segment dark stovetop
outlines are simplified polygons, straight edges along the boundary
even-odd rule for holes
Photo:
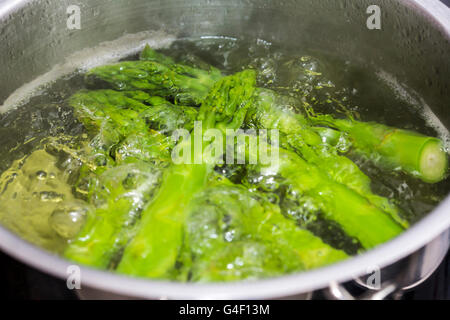
[[[39,300],[54,299],[73,300],[77,299],[75,292],[67,289],[65,281],[53,277],[38,271],[19,262],[0,252],[0,299],[28,299]],[[415,289],[404,294],[403,299],[407,300],[440,299],[450,300],[450,252],[444,261],[437,271],[426,281]],[[313,296],[320,299],[321,294],[316,294]]]

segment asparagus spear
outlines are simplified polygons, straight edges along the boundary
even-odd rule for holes
[[[302,194],[308,195],[324,213],[326,218],[333,220],[340,224],[347,234],[356,238],[360,241],[364,248],[369,249],[387,241],[395,237],[404,231],[404,228],[388,214],[354,191],[348,188],[344,185],[336,182],[328,178],[319,167],[313,167],[296,155],[282,152],[280,155],[280,162],[279,172],[293,188]]]
[[[132,275],[159,278],[167,277],[174,265],[183,242],[183,229],[186,207],[193,195],[202,189],[206,183],[207,175],[212,170],[205,165],[173,165],[165,173],[161,187],[151,202],[142,213],[142,218],[136,235],[126,248],[116,271]]]
[[[124,241],[127,237],[118,242],[117,236],[111,237],[112,233],[116,231],[124,222],[120,220],[130,208],[126,206],[123,211],[118,214],[113,221],[117,223],[114,229],[108,225],[108,221],[97,223],[97,228],[89,225],[85,229],[93,235],[87,239],[90,241],[94,240],[98,242],[90,245],[95,249],[86,250],[86,241],[78,241],[74,243],[66,253],[67,256],[82,262],[94,265],[100,263],[105,263],[109,261],[114,252],[117,252],[117,247],[111,250],[105,250],[105,246],[107,242],[108,237],[101,236],[101,233],[107,235],[116,240],[116,244],[119,244],[119,247],[124,245]],[[223,114],[233,115],[235,110],[230,108],[227,112],[221,113],[214,117],[206,120],[207,126],[216,124],[218,127],[223,126],[225,128],[236,121],[223,116]],[[172,222],[168,224],[163,220],[157,218],[152,221],[158,220],[158,230],[163,231],[165,230],[164,226],[168,225],[172,232],[166,234],[172,234],[172,238],[176,238],[180,234],[179,229],[176,224]],[[221,105],[216,103],[219,96],[220,98],[221,90],[217,90],[215,94],[211,94],[210,100],[210,104],[214,105],[214,109],[218,108],[223,111],[222,108],[229,108],[230,104],[226,102]],[[203,119],[207,116],[211,115],[210,108],[202,108],[200,118]],[[231,79],[224,79],[225,86],[230,87],[233,82]],[[238,121],[242,122],[244,118],[245,114],[241,113],[241,115],[237,117]],[[153,103],[153,105],[163,105],[167,108],[167,103]],[[103,259],[98,259],[98,254],[103,252]],[[109,92],[101,92],[105,98],[105,93],[112,95],[116,95]],[[80,234],[81,239],[86,240],[87,236]],[[177,255],[168,257],[169,261],[174,259]],[[195,188],[186,188],[190,190],[195,194]],[[239,95],[243,93],[242,91],[236,91],[235,94]],[[158,203],[164,207],[165,202],[159,201]],[[173,177],[173,173],[168,173],[168,177]],[[93,95],[99,94],[99,92],[94,92]],[[238,89],[244,86],[237,86]],[[133,135],[133,142],[136,138]],[[94,231],[99,229],[99,233]],[[161,272],[157,268],[156,272]],[[250,87],[254,84],[251,82]],[[202,176],[196,174],[194,176]],[[115,100],[120,102],[120,99]],[[103,101],[105,104],[107,101]],[[243,78],[248,79],[248,77]]]
[[[276,180],[280,176],[283,183],[289,186],[290,191],[307,199],[312,212],[322,212],[327,219],[337,222],[348,235],[358,239],[364,248],[369,249],[389,240],[403,232],[404,227],[387,213],[376,206],[353,190],[341,183],[335,181],[319,167],[306,161],[296,153],[280,148],[278,161],[271,164],[265,164],[249,165],[249,172],[257,172],[261,177],[255,181],[250,181],[251,186],[265,188],[265,181]],[[246,149],[239,151],[247,153],[251,152]],[[254,136],[249,136],[249,139],[259,139]],[[264,141],[258,141],[260,145]]]
[[[306,156],[314,157],[312,161],[307,161],[295,153],[287,150],[280,149],[280,162],[274,167],[265,167],[260,165],[259,169],[265,174],[276,172],[286,179],[287,183],[293,185],[299,194],[305,194],[312,198],[317,207],[324,211],[326,217],[341,224],[348,234],[359,239],[365,248],[371,248],[398,235],[407,225],[402,219],[398,217],[394,207],[386,199],[372,194],[370,190],[370,180],[365,176],[365,180],[359,179],[354,185],[356,190],[352,190],[343,183],[348,183],[356,175],[350,170],[341,173],[340,181],[335,177],[330,176],[330,172],[324,172],[323,167],[330,167],[337,173],[344,165],[337,163],[337,168],[332,166],[336,161],[336,157],[320,157],[314,154],[306,144],[298,144]],[[230,123],[229,117],[234,116],[233,120],[242,118],[242,108],[237,113],[234,108],[220,102],[215,95],[217,91],[213,88],[209,97],[210,104],[216,106],[213,112],[209,112],[210,108],[200,109],[198,120],[204,120],[206,127],[212,126],[208,123],[215,123],[216,127],[220,128],[222,123]],[[241,92],[251,91],[250,87],[255,83],[255,73],[249,70],[240,73],[241,86],[245,82],[245,88],[239,89],[238,84],[234,84],[234,89],[229,93],[241,94]],[[256,110],[265,110],[259,106],[254,109],[254,104],[260,102],[258,98],[253,97],[247,105],[247,117],[249,112]],[[259,114],[257,115],[267,121],[275,121],[268,117],[263,117]],[[227,80],[230,84],[235,78],[227,76]],[[360,195],[357,191],[364,193],[365,197]],[[356,168],[356,164],[350,163]],[[361,225],[359,218],[363,221]],[[268,103],[267,108],[271,108]],[[237,123],[234,127],[239,127]]]
[[[125,136],[132,130],[144,128],[145,124],[139,116],[139,113],[149,108],[136,98],[141,94],[148,98],[151,97],[147,94],[142,92],[131,92],[122,94],[113,90],[106,90],[90,91],[82,90],[75,94],[70,98],[69,103],[75,110],[75,115],[80,122],[91,132],[97,133],[106,123],[110,125],[112,132]],[[132,94],[133,98],[127,97]]]
[[[148,128],[158,131],[162,134],[170,135],[175,129],[181,128],[192,129],[194,121],[197,116],[197,109],[180,105],[174,106],[168,101],[158,96],[152,96],[142,91],[125,91],[103,90],[82,90],[71,97],[70,102],[71,106],[75,109],[77,118],[90,130],[96,132],[103,126],[105,122],[110,122],[114,126],[113,131],[118,131],[122,136],[126,136],[132,131],[136,131],[140,130],[144,131]]]
[[[86,78],[87,84],[96,85],[100,82],[105,82],[113,87],[114,89],[122,91],[127,90],[142,90],[151,91],[153,95],[169,96],[177,102],[183,104],[189,104],[200,105],[215,81],[220,79],[222,76],[218,70],[213,68],[208,71],[192,68],[184,65],[174,64],[168,66],[152,61],[127,61],[112,65],[101,66],[93,69],[87,73]]]
[[[447,174],[448,168],[448,156],[444,148],[441,140],[414,132],[395,128],[372,122],[361,122],[350,119],[335,119],[327,115],[311,115],[311,121],[315,123],[329,126],[347,133],[357,153],[366,157],[381,167],[393,170],[401,170],[426,182],[431,183],[435,183],[444,179]]]
[[[292,221],[287,219],[282,215],[278,206],[272,204],[255,192],[250,192],[244,187],[235,185],[224,179],[199,194],[193,201],[187,223],[187,234],[189,249],[192,253],[192,281],[216,281],[235,280],[265,277],[319,267],[345,258],[346,254],[342,251],[331,248],[309,232],[300,228]]]
[[[208,176],[214,167],[214,163],[188,164],[172,164],[163,177],[163,182],[156,195],[142,213],[142,219],[137,234],[126,248],[117,270],[123,273],[154,278],[170,277],[176,261],[183,244],[183,231],[190,202],[196,194],[206,187]],[[204,129],[217,127],[235,129],[241,126],[245,116],[245,112],[253,95],[254,82],[249,82],[244,72],[224,78],[216,83],[202,105],[198,116],[198,120],[204,120]],[[230,111],[223,114],[218,112],[226,109]],[[179,143],[188,143],[188,141],[182,141]]]
[[[346,157],[339,156],[332,152],[319,148],[322,142],[320,137],[314,129],[309,126],[306,120],[302,115],[295,113],[289,105],[289,98],[281,97],[270,90],[260,89],[255,89],[254,99],[245,115],[247,125],[259,128],[278,129],[282,132],[285,143],[281,145],[297,152],[303,158],[302,167],[321,168],[329,177],[322,177],[318,181],[329,180],[336,182],[335,186],[346,185],[361,196],[356,198],[358,203],[367,203],[367,207],[374,206],[378,207],[371,211],[385,217],[387,212],[402,226],[407,227],[408,223],[399,216],[397,208],[387,199],[373,194],[370,188],[370,179],[360,171],[358,167]],[[219,112],[211,113],[200,110],[199,119],[208,122],[209,116],[214,121],[222,121],[221,117],[228,117],[235,111],[225,105],[223,108],[215,108]],[[375,241],[369,240],[362,244],[371,247],[397,234],[402,229],[394,223],[396,232],[387,233],[386,238],[381,237]],[[250,83],[255,81],[255,73],[249,69],[240,75]],[[364,206],[355,204],[355,208]],[[390,219],[385,219],[387,225]],[[342,189],[337,187],[336,192]],[[382,226],[376,231],[381,230]]]
[[[80,233],[71,241],[64,254],[68,259],[92,266],[105,269],[112,266],[114,256],[125,246],[133,232],[133,226],[137,220],[142,209],[159,183],[161,171],[146,163],[136,162],[121,165],[108,169],[96,178],[90,187],[90,202],[96,205],[95,211],[89,214],[86,223]]]
[[[246,126],[264,129],[278,129],[282,135],[280,144],[285,148],[294,150],[310,162],[320,167],[338,182],[345,184],[383,210],[390,213],[396,220],[405,226],[409,224],[400,216],[398,208],[386,198],[378,196],[371,191],[369,178],[348,158],[338,155],[336,151],[323,147],[322,139],[315,129],[311,128],[306,118],[294,111],[292,99],[281,96],[268,89],[257,89],[255,95],[255,102],[247,113],[246,120]],[[143,63],[151,62],[155,64],[159,63],[168,69],[180,66],[176,64],[169,58],[155,52],[147,47],[144,51],[142,57],[151,61],[133,61],[125,67],[139,69]],[[95,69],[91,70],[90,77],[98,77],[113,84],[122,65],[104,66],[99,72]],[[188,91],[184,91],[185,95],[193,94],[192,99],[201,97],[204,93],[214,82],[215,78],[211,77],[209,81],[197,81],[196,86],[202,86],[201,91],[193,85]],[[170,92],[164,89],[165,84],[159,84],[153,79],[152,85],[157,87],[156,92],[170,97]],[[124,72],[121,76],[122,81],[133,81]],[[250,78],[254,77],[253,71],[247,71],[246,75]],[[168,78],[172,78],[177,75],[165,73]],[[147,82],[143,78],[141,82]],[[176,85],[174,81],[171,85]]]
[[[141,115],[154,107],[145,105],[141,102],[152,100],[158,107],[162,104],[143,92],[117,92],[110,90],[82,91],[73,96],[70,101],[81,121],[97,135],[94,139],[103,133],[112,137],[107,143],[98,145],[96,149],[86,149],[89,158],[89,151],[95,155],[100,151],[107,151],[102,154],[110,159],[110,165],[99,168],[97,164],[86,161],[80,171],[80,176],[76,185],[80,194],[84,193],[86,200],[95,205],[95,211],[90,214],[82,230],[66,249],[65,256],[74,261],[101,268],[114,267],[113,259],[127,243],[133,234],[133,227],[138,219],[142,209],[159,183],[162,168],[170,159],[170,143],[167,137],[153,130],[147,128],[147,119]],[[173,122],[169,112],[156,120],[151,118],[149,125],[161,125]],[[109,156],[114,149],[115,161]],[[177,116],[181,109],[174,109]],[[79,187],[84,181],[84,188]],[[109,130],[104,130],[107,124]]]
[[[427,182],[433,183],[440,181],[446,176],[448,157],[439,139],[423,136],[419,137],[413,132],[391,128],[373,123],[369,124],[353,121],[342,122],[329,116],[325,123],[334,128],[341,128],[350,134],[355,146],[356,151],[366,156],[377,164],[384,168],[402,170]],[[289,139],[296,149],[300,139],[312,145],[317,145],[318,139],[314,135],[302,129],[304,122],[304,117],[297,114],[295,117],[297,122],[288,133]],[[192,95],[192,98],[186,98],[187,101],[200,98],[211,87],[213,82],[220,78],[220,74],[216,73],[207,81],[208,74],[204,74],[201,81],[194,81],[196,85],[190,83],[192,89],[182,92],[187,96]],[[175,64],[173,60],[152,50],[147,45],[142,54],[141,59],[161,64],[170,69],[181,65]],[[113,84],[118,73],[108,71],[108,67],[104,67],[101,72],[92,69],[91,76],[100,78]],[[161,95],[168,95],[159,83],[152,82]],[[132,81],[125,75],[121,75],[121,79],[125,81]],[[281,126],[284,130],[288,130],[291,126]],[[137,69],[142,62],[136,62],[135,67]],[[284,121],[292,125],[294,120]],[[168,78],[172,78],[173,74],[167,74]],[[393,135],[386,141],[384,137]],[[303,138],[296,138],[295,135],[301,135]],[[314,123],[318,119],[311,118]],[[405,143],[408,147],[400,147]],[[267,94],[268,90],[262,90]],[[268,98],[262,96],[263,100]],[[173,85],[178,85],[175,81]],[[348,167],[352,165],[347,163]],[[128,67],[133,68],[130,64]],[[191,71],[193,68],[188,67]]]
[[[110,160],[111,156],[120,162],[130,156],[144,160],[167,160],[171,149],[175,144],[168,136],[175,130],[182,127],[190,130],[197,115],[197,109],[190,107],[179,106],[175,107],[169,102],[162,98],[155,96],[151,96],[141,91],[124,91],[120,92],[112,90],[94,90],[90,91],[82,90],[71,97],[70,104],[75,110],[76,116],[95,137],[90,145],[95,145],[95,149],[103,151],[103,158]]]

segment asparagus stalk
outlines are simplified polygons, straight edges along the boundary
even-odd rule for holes
[[[323,115],[311,116],[311,121],[320,124],[324,124],[347,133],[355,149],[356,153],[363,155],[381,167],[393,170],[401,170],[428,183],[435,183],[444,179],[447,174],[448,168],[448,156],[440,139],[422,135],[412,131],[399,129],[372,122],[361,122],[353,120],[343,119],[334,119],[329,116]]]
[[[322,212],[327,219],[337,222],[349,236],[357,238],[365,249],[369,249],[389,240],[403,232],[404,228],[401,222],[396,220],[390,215],[345,185],[334,180],[319,167],[306,161],[294,152],[280,148],[278,161],[269,165],[265,164],[249,165],[250,171],[255,171],[265,178],[252,183],[254,188],[271,178],[281,177],[284,183],[290,186],[291,191],[307,199],[314,211]],[[249,153],[248,149],[241,152]],[[253,140],[258,137],[248,137]],[[264,143],[258,140],[259,144]]]
[[[345,184],[383,210],[388,212],[399,222],[405,226],[409,224],[400,216],[398,208],[386,198],[378,196],[371,191],[369,178],[348,158],[338,155],[335,151],[324,148],[322,140],[316,129],[311,128],[307,120],[303,115],[296,113],[292,106],[295,105],[291,99],[279,95],[270,90],[264,89],[257,89],[255,93],[255,102],[247,113],[246,120],[246,126],[264,129],[278,129],[282,135],[280,144],[285,148],[293,150],[315,165],[319,166],[338,182]],[[144,56],[152,61],[133,61],[134,67],[130,64],[122,67],[138,70],[143,63],[151,62],[155,64],[159,63],[169,70],[180,65],[175,64],[170,58],[166,58],[162,55],[155,52],[146,47]],[[212,86],[216,78],[211,77],[209,81],[204,80],[209,75],[205,74],[201,82],[191,78],[191,82],[196,82],[196,86],[192,86],[188,91],[183,91],[187,95],[192,95],[192,99],[202,97],[205,91]],[[120,72],[121,64],[110,67],[104,65],[100,72],[95,69],[91,70],[90,77],[98,77],[110,83],[114,82]],[[164,89],[164,85],[153,79],[151,84],[157,87],[156,91],[165,96],[171,96],[170,91]],[[125,73],[121,75],[121,81],[133,81]],[[166,71],[165,75],[170,79],[177,76]],[[250,78],[254,76],[252,71],[248,71],[246,75]],[[176,85],[176,81],[172,81],[172,85]],[[143,78],[143,82],[148,81]],[[204,88],[200,90],[196,87]]]
[[[189,248],[192,252],[192,281],[225,281],[270,276],[320,267],[343,259],[348,256],[344,252],[332,248],[313,235],[308,231],[298,227],[294,221],[287,219],[282,215],[278,206],[272,204],[259,194],[252,192],[241,186],[235,185],[224,179],[199,194],[195,199],[191,207],[187,225],[187,235]]]
[[[113,234],[124,224],[121,220],[126,214],[130,208],[125,206],[125,208],[115,216],[113,221],[117,223],[115,228],[111,228],[108,224],[102,221],[95,226],[87,225],[86,230],[93,236],[87,237],[82,233],[80,236],[81,239],[86,240],[86,238],[91,241],[94,239],[97,243],[86,245],[86,241],[76,241],[65,254],[70,258],[92,265],[102,266],[110,260],[114,252],[117,252],[117,247],[111,250],[104,250],[108,243],[105,239],[116,239],[116,243],[120,247],[124,245],[125,237],[118,241],[118,236]],[[211,107],[202,107],[199,118],[206,121],[206,127],[215,126],[225,128],[232,126],[238,127],[244,118],[245,114],[239,111],[235,114],[241,114],[236,117],[232,117],[235,113],[237,105],[230,104],[228,100],[221,104],[216,102],[220,95],[228,90],[215,90],[210,96],[209,103],[215,111],[217,109],[224,111],[211,118]],[[160,216],[152,215],[152,223],[145,224],[151,228],[157,226],[157,232],[148,230],[144,234],[165,234],[167,239],[171,239],[176,241],[168,241],[168,245],[180,243],[179,237],[181,233],[182,222],[177,222],[173,215],[169,222]],[[192,171],[191,167],[188,168],[184,167],[188,171],[183,171],[181,176],[185,177],[187,176],[200,178],[200,183],[194,183],[193,185],[185,186],[180,181],[192,183],[193,179],[184,179],[177,180],[176,177],[180,177],[180,174],[174,174],[173,172],[167,173],[165,186],[169,186],[168,190],[173,190],[174,185],[182,186],[182,190],[189,190],[194,194],[197,192],[195,186],[202,186],[201,177],[205,177],[198,171]],[[157,277],[167,272],[166,264],[170,264],[175,259],[180,248],[176,246],[169,251],[173,254],[165,256],[166,260],[160,260],[156,266],[146,266],[142,269],[149,270],[153,270],[152,273],[146,273],[146,275],[151,277],[155,276]],[[173,200],[164,201],[160,197],[157,205],[161,210],[169,208],[169,203],[174,203],[181,204],[184,200]],[[110,99],[103,100],[103,104],[111,103],[111,96],[117,96],[117,93],[104,92],[93,92],[92,95],[99,95]],[[225,87],[233,87],[233,78],[228,78],[223,81]],[[164,105],[167,110],[167,102],[159,101],[153,101],[153,106],[159,106]],[[234,93],[239,96],[244,95],[245,97],[245,92],[241,90],[235,90]],[[133,261],[133,274],[138,274],[145,271],[135,271],[136,265]],[[125,270],[128,268],[122,261],[119,270]],[[168,211],[175,212],[181,212],[184,210],[177,210],[171,207]],[[164,191],[162,187],[160,193],[169,195],[169,191]],[[103,259],[98,259],[98,254],[103,252]],[[172,177],[177,183],[171,184],[170,180]],[[183,168],[181,165],[174,167],[179,170]],[[94,247],[96,249],[86,250],[86,247]],[[246,87],[241,85],[235,87],[240,89]],[[251,82],[247,85],[251,88],[254,84]],[[116,97],[115,102],[122,101]],[[155,252],[156,255],[161,255],[161,253]],[[241,77],[244,79],[250,79],[247,77]],[[141,105],[138,109],[144,109]],[[152,206],[152,212],[156,208]],[[169,110],[180,110],[178,109],[168,109]],[[133,142],[136,138],[133,135]],[[250,92],[247,96],[252,96]],[[189,176],[190,172],[194,176]],[[150,100],[146,97],[145,101]],[[148,111],[145,112],[148,116]],[[198,169],[201,170],[201,165]],[[102,234],[107,236],[109,237],[102,236]]]
[[[179,106],[175,107],[163,98],[149,95],[141,91],[124,91],[120,92],[112,90],[94,90],[90,91],[82,90],[71,97],[69,102],[74,109],[77,117],[91,133],[98,135],[92,140],[96,145],[96,149],[102,149],[105,154],[114,156],[116,160],[122,161],[129,156],[143,160],[154,160],[158,158],[166,161],[169,157],[168,153],[175,143],[168,137],[173,131],[179,128],[185,128],[189,130],[193,127],[198,111],[192,107]]]
[[[344,185],[336,182],[330,179],[317,167],[312,167],[305,161],[296,155],[281,152],[279,172],[286,180],[286,182],[292,185],[294,190],[306,195],[312,199],[318,208],[324,212],[326,218],[337,222],[347,234],[358,239],[365,249],[370,249],[395,237],[404,231],[403,227],[384,211],[371,203],[366,199]]]
[[[144,209],[140,226],[136,235],[126,248],[116,271],[128,274],[153,278],[170,277],[180,251],[183,246],[183,231],[190,202],[196,194],[206,187],[209,175],[214,167],[214,163],[204,163],[200,164],[172,164],[165,174],[161,188],[148,206]],[[248,79],[243,72],[232,76],[224,78],[216,83],[202,105],[198,116],[198,120],[204,120],[204,129],[217,127],[235,129],[242,125],[249,102],[253,94],[253,82],[248,83]],[[217,111],[224,111],[226,108],[225,116]],[[204,144],[203,150],[208,146]],[[187,140],[180,143],[187,143]]]
[[[172,165],[163,177],[163,182],[160,189],[150,204],[142,213],[142,218],[136,235],[127,246],[117,268],[118,272],[139,276],[155,278],[163,278],[168,276],[174,266],[180,250],[183,244],[183,231],[186,209],[192,197],[205,186],[208,174],[212,169],[206,165]]]
[[[69,104],[74,108],[76,117],[84,124],[86,128],[92,132],[98,132],[106,122],[111,124],[112,131],[117,133],[124,137],[128,136],[131,132],[143,132],[148,131],[148,128],[156,130],[163,134],[169,134],[174,130],[183,127],[188,128],[192,128],[197,115],[197,110],[191,107],[187,107],[179,105],[175,108],[171,103],[160,97],[156,96],[152,96],[142,91],[125,91],[103,90],[81,90],[70,98]]]
[[[446,176],[448,164],[448,156],[439,139],[418,135],[413,132],[389,127],[373,123],[363,123],[355,121],[342,121],[329,117],[325,121],[330,127],[340,129],[349,133],[352,141],[357,152],[367,157],[385,169],[396,170],[401,170],[426,182],[432,183],[440,181]],[[305,122],[304,117],[296,114],[297,124],[293,125],[293,121],[287,121],[291,126],[279,125],[285,130],[289,130],[286,134],[295,149],[301,139],[311,145],[317,145],[317,137],[302,128]],[[197,100],[203,96],[212,85],[220,76],[219,72],[214,72],[214,76],[207,80],[208,74],[203,74],[201,81],[196,81],[196,86],[192,85],[191,90],[183,92],[187,95],[194,95]],[[141,59],[161,64],[170,69],[181,65],[175,64],[173,60],[152,50],[147,45],[142,54]],[[109,77],[102,73],[97,76],[111,83],[115,77],[109,73]],[[310,117],[313,123],[323,123],[323,119]],[[95,77],[97,73],[94,69],[91,75]],[[162,85],[153,83],[160,90]],[[296,138],[295,135],[301,135],[301,138]],[[168,95],[163,90],[162,95]],[[261,97],[262,101],[268,97]],[[109,71],[103,70],[107,75]],[[186,67],[192,70],[194,68]],[[167,76],[171,78],[172,74]],[[267,94],[268,90],[264,90]]]
[[[160,171],[147,163],[129,163],[111,168],[102,173],[91,187],[90,203],[98,204],[95,211],[90,213],[87,220],[80,233],[71,242],[63,254],[69,259],[87,265],[104,269],[113,266],[114,258],[126,244],[133,232],[132,228],[137,220],[141,210],[153,191],[159,185]]]
[[[169,96],[178,103],[200,105],[215,81],[219,80],[222,76],[218,70],[213,68],[208,71],[192,68],[184,65],[172,64],[168,66],[152,61],[129,61],[111,65],[101,66],[93,69],[87,73],[86,78],[87,84],[96,85],[100,82],[104,82],[119,91],[141,90],[150,91],[153,95]]]
[[[133,227],[142,209],[159,183],[160,170],[170,161],[170,150],[173,144],[167,137],[147,127],[151,126],[160,128],[164,127],[165,132],[175,129],[178,123],[188,126],[193,122],[192,114],[196,115],[197,111],[190,108],[171,108],[170,104],[164,100],[139,91],[125,92],[118,92],[111,90],[99,90],[97,91],[82,91],[71,97],[70,103],[74,108],[78,117],[92,133],[102,133],[111,137],[102,140],[109,140],[105,145],[100,144],[97,149],[90,149],[91,153],[97,154],[98,150],[104,155],[114,154],[115,161],[111,159],[111,165],[100,169],[96,165],[88,162],[81,168],[79,181],[87,180],[84,190],[87,200],[96,205],[96,210],[89,217],[81,232],[71,242],[65,252],[65,256],[74,261],[101,268],[114,267],[112,259],[127,244],[133,233]]]
[[[170,147],[166,137],[155,131],[147,129],[147,122],[141,117],[139,112],[144,112],[150,107],[139,102],[152,98],[146,94],[138,92],[120,93],[109,90],[100,91],[83,91],[76,94],[71,98],[70,102],[79,118],[91,132],[97,135],[94,139],[95,148],[86,148],[84,158],[89,160],[84,161],[76,187],[96,209],[88,215],[88,218],[80,233],[71,241],[64,254],[68,259],[99,268],[114,268],[114,258],[127,243],[133,234],[133,227],[139,217],[140,212],[158,185],[161,173],[162,163],[169,161],[170,157]],[[109,165],[98,168],[98,163],[93,163],[88,159],[98,157],[98,153],[109,158]],[[109,143],[97,145],[95,141],[99,135],[107,135],[114,138],[101,138]],[[109,156],[115,145],[115,161]],[[167,117],[160,117],[159,122],[167,121]],[[128,135],[125,139],[121,137]]]

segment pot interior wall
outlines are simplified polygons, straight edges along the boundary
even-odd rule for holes
[[[81,30],[71,30],[67,28],[67,7],[73,3],[68,0],[30,1],[17,11],[2,19],[0,23],[0,64],[2,68],[0,75],[0,104],[16,89],[52,68],[55,64],[63,62],[65,57],[84,48],[93,47],[104,41],[113,40],[122,36],[146,30],[162,30],[180,37],[196,37],[205,35],[259,38],[288,47],[324,50],[345,59],[375,66],[393,75],[400,82],[414,89],[427,103],[446,126],[450,126],[450,117],[447,109],[450,104],[448,92],[450,88],[450,60],[447,55],[450,50],[450,41],[443,32],[405,1],[379,0],[297,0],[283,1],[257,0],[104,0],[77,1],[81,10]],[[372,4],[380,5],[382,15],[382,30],[369,30],[366,25],[367,7]]]

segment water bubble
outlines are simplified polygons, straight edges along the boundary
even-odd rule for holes
[[[280,198],[277,194],[273,193],[269,193],[267,196],[268,201],[271,203],[275,204],[279,204],[280,200]]]
[[[231,231],[227,231],[224,235],[224,237],[227,242],[231,242],[234,238],[235,234],[235,230],[229,230]]]
[[[47,173],[44,171],[40,170],[36,172],[36,176],[38,180],[45,180],[47,176]]]
[[[126,83],[118,81],[119,82],[115,82],[115,85],[116,89],[120,90],[124,90],[126,86]]]
[[[135,188],[136,188],[137,182],[137,178],[135,174],[131,173],[129,173],[122,182],[123,187],[127,190],[131,190]]]
[[[275,179],[275,177],[271,176],[267,176],[269,177],[264,177],[260,184],[259,184],[262,189],[266,191],[274,191],[278,189],[279,188],[279,184]]]
[[[85,222],[86,218],[89,208],[84,202],[80,201],[75,201],[73,202],[66,202],[59,205],[55,209],[49,218],[49,224],[54,231],[59,235],[64,238],[69,239],[74,237],[81,229]]]
[[[64,200],[64,195],[56,192],[50,191],[43,191],[39,193],[40,199],[40,200],[44,202],[60,202]]]

